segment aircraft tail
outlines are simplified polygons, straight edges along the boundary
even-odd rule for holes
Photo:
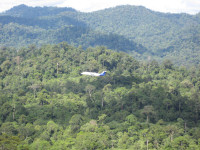
[[[104,71],[99,75],[101,76],[105,76],[106,75],[106,71]]]

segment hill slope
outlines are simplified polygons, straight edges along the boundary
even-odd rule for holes
[[[88,48],[89,46],[104,45],[110,48],[122,51],[135,51],[141,53],[145,52],[147,50],[143,46],[136,43],[123,36],[115,34],[109,34],[102,32],[97,32],[89,27],[86,23],[78,19],[77,16],[82,13],[78,12],[71,8],[65,8],[43,7],[45,8],[38,7],[32,8],[34,7],[29,7],[24,5],[20,5],[13,8],[9,10],[0,16],[1,34],[0,38],[2,39],[0,43],[1,45],[10,46],[18,46],[16,47],[25,46],[28,44],[34,44],[39,45],[51,43],[58,43],[63,41],[67,41],[67,42],[75,45],[76,46],[82,45],[84,49]],[[30,13],[26,12],[30,11]]]
[[[178,65],[198,65],[200,60],[200,21],[199,14],[195,15],[181,14],[170,14],[155,12],[143,7],[129,6],[120,6],[90,13],[85,13],[79,12],[71,8],[38,7],[32,8],[24,5],[20,5],[9,10],[0,16],[1,30],[0,38],[1,40],[0,45],[15,46],[24,46],[28,44],[32,44],[41,45],[45,43],[58,43],[64,41],[66,41],[76,46],[82,45],[85,50],[88,46],[104,45],[111,49],[114,49],[127,52],[139,59],[146,59],[151,57],[152,59],[161,60],[168,58]],[[31,13],[27,13],[29,10]]]
[[[183,55],[191,58],[191,53],[196,53],[199,57],[200,45],[200,20],[197,14],[194,16],[186,14],[168,14],[156,12],[150,10],[143,7],[125,6],[120,6],[118,7],[112,8],[91,13],[83,15],[82,21],[86,22],[91,27],[96,30],[106,32],[110,32],[122,35],[144,46],[153,53],[160,58],[165,57],[174,57],[174,55]],[[176,59],[180,57],[176,57],[172,59]]]
[[[80,48],[76,48],[64,42],[56,45],[46,45],[39,48],[32,46],[26,48],[22,48],[17,51],[11,48],[0,48],[0,139],[1,146],[5,149],[72,149],[86,149],[90,150],[97,149],[101,150],[112,149],[199,149],[200,129],[200,69],[191,69],[190,71],[183,68],[174,67],[170,61],[166,61],[160,66],[156,61],[152,61],[148,64],[140,63],[126,53],[120,53],[109,50],[104,47],[89,48],[85,51]],[[105,77],[91,77],[79,75],[84,71],[91,71],[100,72],[104,70],[108,71]]]

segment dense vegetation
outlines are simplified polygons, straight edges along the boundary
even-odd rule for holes
[[[87,150],[102,149],[166,149],[170,150],[174,149],[200,149],[200,72],[199,68],[192,68],[189,70],[183,67],[175,67],[171,61],[166,60],[160,65],[155,60],[144,63],[136,61],[134,58],[125,53],[119,52],[115,52],[104,47],[89,48],[85,51],[80,47],[76,48],[66,43],[62,43],[55,45],[45,45],[39,48],[33,45],[26,48],[15,49],[3,46],[0,50],[0,149],[6,150],[11,149],[36,149],[41,150],[50,149],[54,150],[77,149]],[[91,71],[100,72],[107,69],[107,75],[103,77],[92,77],[79,75],[83,71]]]
[[[103,45],[110,49],[127,52],[132,55],[137,59],[147,60],[149,58],[154,59],[160,62],[164,59],[170,59],[175,65],[191,67],[192,65],[198,66],[200,61],[200,18],[200,14],[194,15],[161,13],[152,11],[143,7],[129,6],[120,6],[90,13],[85,13],[79,12],[71,8],[42,7],[29,7],[24,5],[20,5],[9,10],[4,13],[0,14],[0,46],[11,46],[18,47],[27,46],[27,44],[34,44],[38,45],[49,44],[49,43],[54,44],[65,41],[77,47],[81,44],[84,50],[91,46]]]
[[[113,49],[127,52],[130,51],[135,51],[139,53],[145,52],[147,50],[143,46],[136,43],[123,36],[117,34],[111,33],[98,32],[92,29],[83,21],[81,21],[77,15],[85,14],[76,11],[71,8],[62,8],[46,7],[42,8],[38,7],[34,8],[25,6],[26,5],[20,5],[8,11],[0,16],[0,45],[5,46],[12,46],[17,47],[26,46],[30,44],[35,44],[40,46],[44,44],[55,43],[66,41],[76,46],[83,45],[81,46],[85,49],[90,46],[103,45]]]

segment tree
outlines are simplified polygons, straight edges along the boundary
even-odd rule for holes
[[[49,142],[45,140],[39,139],[38,139],[34,140],[34,141],[30,146],[31,149],[45,150],[48,150],[51,146]]]
[[[20,61],[20,56],[16,56],[15,60],[17,65],[18,65],[18,69],[19,71]]]
[[[166,69],[172,69],[173,68],[173,64],[170,60],[166,59],[167,60],[164,60],[163,64],[163,68]]]
[[[3,150],[12,150],[10,149],[15,150],[17,150],[17,147],[20,143],[21,142],[19,137],[17,136],[8,135],[4,133],[1,135],[0,136],[0,148]]]
[[[5,122],[5,124],[4,122],[0,128],[1,133],[8,135],[17,135],[18,132],[16,127],[16,125],[17,127],[16,122]]]
[[[1,113],[1,119],[4,123],[5,120],[11,120],[12,106],[8,103],[10,102],[6,102],[2,105],[0,115]]]
[[[130,143],[128,134],[126,132],[122,133],[120,133],[122,132],[118,133],[119,138],[118,141],[118,148],[125,149],[127,149],[129,147]]]
[[[87,91],[91,100],[92,94],[92,92],[94,92],[96,88],[95,86],[88,84],[90,85],[88,85],[85,87],[86,93]]]
[[[173,141],[175,133],[176,134],[178,134],[179,131],[177,126],[173,125],[170,125],[166,126],[165,130],[168,135],[169,135],[171,143]]]
[[[152,105],[146,105],[148,106],[144,106],[144,107],[141,112],[141,113],[146,115],[147,119],[146,117],[146,122],[149,123],[149,120],[151,115],[155,115],[155,113],[154,109]]]
[[[174,141],[172,143],[172,148],[177,149],[188,149],[193,148],[191,149],[197,148],[197,145],[194,144],[194,141],[191,140],[190,136],[186,135],[184,136],[180,136],[174,139]]]
[[[126,103],[126,96],[128,92],[128,90],[124,87],[119,87],[115,89],[114,92],[115,98],[117,102],[117,103],[121,105],[121,110],[125,109],[124,108],[124,104]]]
[[[105,85],[102,91],[101,105],[103,109],[104,106],[104,97],[105,97],[107,93],[111,92],[112,88],[112,85],[110,84],[106,84],[108,85]]]
[[[103,114],[98,117],[98,122],[102,124],[103,124],[104,121],[107,116],[106,114]]]
[[[44,104],[48,104],[49,103],[48,100],[50,96],[51,95],[49,95],[47,90],[43,89],[43,90],[39,92],[37,98],[39,102],[39,105],[40,103],[43,107]]]
[[[33,89],[34,94],[34,98],[36,98],[36,93],[38,88],[39,89],[41,86],[38,84],[32,84],[32,85],[28,87],[32,89]]]
[[[20,137],[21,135],[23,139],[24,137],[24,140],[26,140],[33,136],[36,131],[34,128],[36,126],[32,125],[34,124],[28,123],[25,125],[21,125],[18,129],[18,133],[19,131]]]
[[[131,114],[127,116],[126,119],[126,123],[128,123],[128,125],[133,125],[137,123],[137,118],[132,114]]]
[[[83,120],[83,119],[82,115],[78,114],[76,114],[72,116],[69,122],[71,126],[72,132],[77,132],[80,128],[82,124]]]

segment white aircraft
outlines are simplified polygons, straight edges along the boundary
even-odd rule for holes
[[[106,71],[103,71],[102,73],[88,72],[83,72],[80,74],[84,75],[95,76],[105,76],[106,75]]]

